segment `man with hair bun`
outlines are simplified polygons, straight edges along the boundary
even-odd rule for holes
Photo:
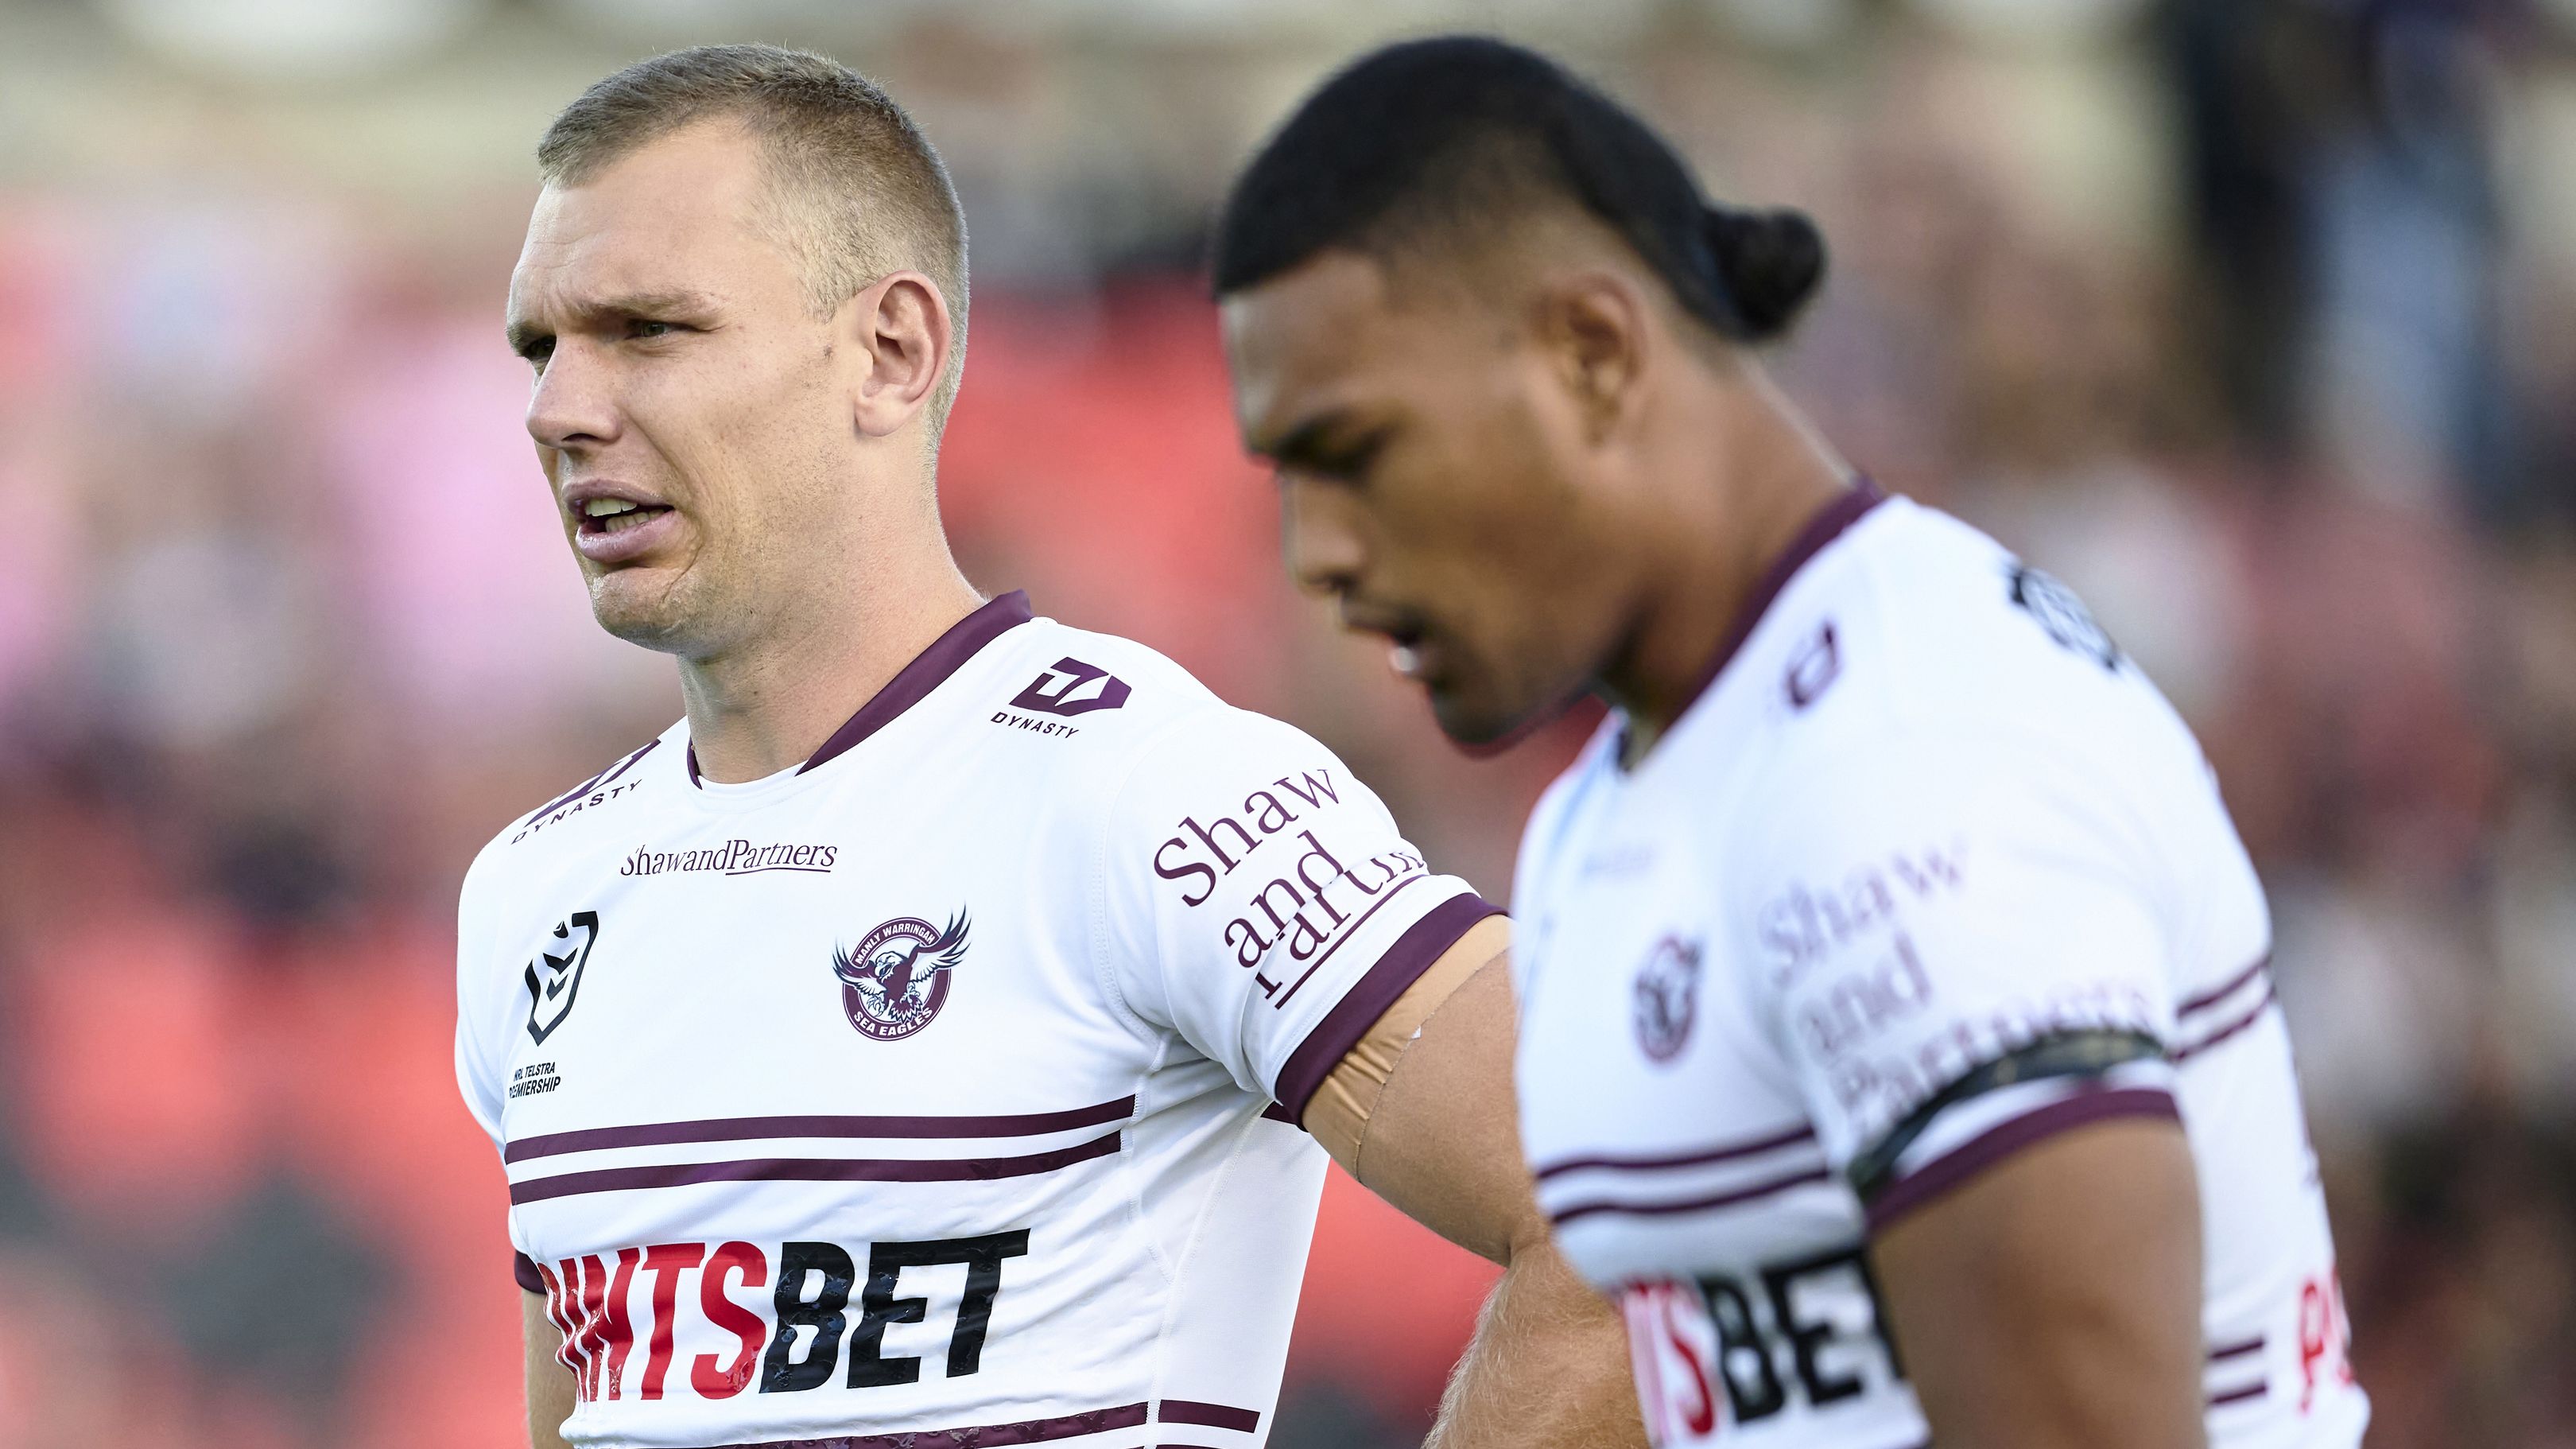
[[[1590,692],[1611,714],[1528,823],[1515,881],[1520,1126],[1541,1201],[1568,1261],[1622,1308],[1648,1434],[1658,1444],[1806,1448],[2353,1449],[2365,1428],[2322,1196],[2269,977],[2266,902],[2188,728],[2069,591],[1961,522],[1879,491],[1838,458],[1763,373],[1757,349],[1784,336],[1825,275],[1823,239],[1803,215],[1708,203],[1673,150],[1630,114],[1544,57],[1491,39],[1443,38],[1385,48],[1333,77],[1262,147],[1224,206],[1212,264],[1244,436],[1278,468],[1289,569],[1423,688],[1442,729],[1474,747],[1506,742]]]
[[[539,145],[542,188],[509,293],[507,335],[534,373],[526,423],[602,627],[676,659],[686,717],[497,835],[469,870],[459,909],[458,1081],[507,1168],[533,1443],[618,1448],[897,1449],[901,1446],[1257,1449],[1269,1435],[1328,1152],[1399,1209],[1505,1268],[1432,1437],[1448,1449],[1553,1449],[1634,1443],[1640,1435],[1617,1318],[1555,1257],[1513,1134],[1507,926],[1461,881],[1433,870],[1345,765],[1298,730],[1227,705],[1149,648],[1037,617],[1024,594],[982,598],[953,564],[935,501],[936,443],[963,364],[967,291],[964,221],[935,150],[880,88],[823,56],[726,45],[639,61],[574,100]]]

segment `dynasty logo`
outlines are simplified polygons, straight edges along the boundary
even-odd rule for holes
[[[524,978],[531,998],[527,1029],[535,1042],[542,1043],[565,1019],[572,1009],[586,964],[600,930],[597,912],[581,911],[558,923],[525,968]]]
[[[950,971],[967,953],[969,917],[963,908],[941,929],[920,918],[901,917],[885,922],[867,934],[856,949],[837,948],[832,969],[842,988],[842,1002],[851,1025],[862,1034],[878,1041],[900,1040],[924,1029],[942,1010],[951,990]]]

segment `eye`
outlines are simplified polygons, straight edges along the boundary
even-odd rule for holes
[[[536,372],[542,373],[555,345],[555,339],[549,336],[530,339],[517,348],[517,354],[527,361]]]
[[[677,324],[655,320],[638,318],[629,320],[626,325],[626,336],[631,339],[647,339],[663,337],[681,330]]]

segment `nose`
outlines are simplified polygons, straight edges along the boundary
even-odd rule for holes
[[[1279,480],[1282,515],[1282,541],[1287,572],[1302,590],[1325,595],[1343,595],[1356,585],[1365,563],[1365,551],[1357,524],[1357,508],[1347,489],[1338,489],[1283,473]]]
[[[526,416],[526,429],[541,448],[577,453],[613,442],[621,425],[609,367],[575,338],[559,338],[535,384]]]

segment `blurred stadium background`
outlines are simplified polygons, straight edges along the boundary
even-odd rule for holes
[[[2576,338],[2576,0],[954,0],[0,0],[0,1449],[460,1449],[517,1442],[518,1354],[499,1171],[450,1086],[451,908],[461,868],[486,835],[674,717],[671,669],[594,631],[519,423],[527,381],[498,338],[501,296],[532,193],[530,146],[553,110],[617,63],[680,43],[749,37],[817,46],[879,77],[923,119],[965,191],[976,285],[972,362],[945,459],[946,510],[977,582],[1165,648],[1233,698],[1313,728],[1382,789],[1419,842],[1500,898],[1521,814],[1585,722],[1484,764],[1450,754],[1370,650],[1341,644],[1277,576],[1271,495],[1233,442],[1213,322],[1195,272],[1209,208],[1232,167],[1305,85],[1369,41],[1445,26],[1488,27],[1556,48],[1670,129],[1721,195],[1810,207],[1836,247],[1832,286],[1779,370],[1849,454],[1890,486],[1958,510],[2076,584],[2199,727],[2276,899],[2280,977],[2332,1193],[2378,1448],[2576,1446]],[[1276,1441],[1286,1449],[1414,1443],[1490,1273],[1335,1183]]]

